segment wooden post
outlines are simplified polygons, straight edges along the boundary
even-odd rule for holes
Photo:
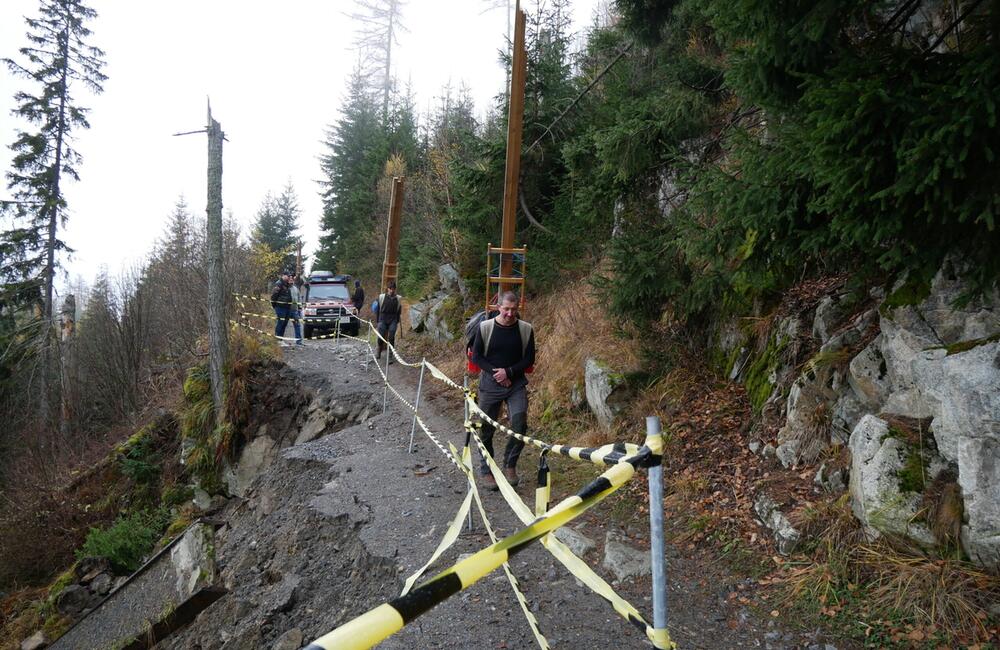
[[[516,7],[514,46],[512,62],[507,141],[506,165],[504,191],[501,248],[510,249],[515,247],[517,207],[523,120],[526,67],[525,42],[525,15],[518,0]],[[509,254],[501,254],[501,276],[509,277],[512,271],[513,256]],[[509,284],[501,283],[500,294],[510,289]]]
[[[210,379],[217,424],[221,423],[225,399],[224,366],[228,350],[223,273],[222,219],[222,154],[224,134],[219,123],[213,119],[209,102],[207,115],[208,151],[207,184],[207,223],[208,329]]]
[[[75,324],[76,307],[74,294],[68,294],[65,299],[61,311],[61,334],[60,349],[62,358],[61,371],[61,387],[60,396],[61,400],[60,433],[67,436],[71,431],[74,415],[73,411],[76,404],[76,370],[77,366],[76,357]]]
[[[302,268],[302,246],[301,242],[297,245],[296,268],[296,276],[301,278],[303,269]]]
[[[402,177],[393,177],[392,182],[385,251],[381,282],[381,292],[385,292],[389,280],[397,280],[398,272],[398,256],[402,206],[404,193],[404,183]]]

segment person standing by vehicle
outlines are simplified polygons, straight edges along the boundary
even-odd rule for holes
[[[509,290],[501,296],[498,316],[482,321],[475,332],[472,348],[472,361],[480,370],[478,406],[493,420],[497,419],[502,404],[506,402],[512,430],[520,434],[526,434],[528,405],[526,372],[534,365],[535,341],[532,325],[518,318],[518,296]],[[516,486],[519,481],[515,467],[525,443],[512,436],[507,441],[502,463],[503,473],[511,484]],[[493,446],[494,426],[484,421],[482,428],[482,440],[490,456],[494,457]],[[497,491],[498,487],[484,456],[481,466],[483,481],[487,488]]]
[[[365,293],[359,280],[355,280],[354,285],[354,291],[351,300],[359,316],[360,316],[362,306],[364,305]]]
[[[290,275],[291,280],[289,290],[292,298],[290,308],[290,319],[292,319],[294,331],[296,339],[296,345],[302,346],[303,344],[301,333],[301,323],[302,315],[301,311],[302,300],[304,297],[303,281],[295,272]]]
[[[384,339],[388,340],[390,345],[395,345],[395,334],[401,318],[402,305],[396,293],[396,284],[395,280],[389,280],[386,293],[381,295],[378,304],[378,319],[377,330],[381,337],[378,341],[377,357],[380,357],[385,347]]]
[[[292,298],[291,287],[291,274],[287,271],[283,271],[279,279],[272,288],[271,297],[271,303],[276,315],[275,336],[279,338],[279,345],[285,345],[280,337],[283,337],[289,319],[293,317],[295,311]],[[299,331],[297,320],[294,327],[298,339]]]

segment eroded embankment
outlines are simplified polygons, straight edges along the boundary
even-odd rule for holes
[[[329,342],[288,353],[287,377],[296,376],[317,395],[317,405],[302,403],[281,440],[296,440],[310,421],[332,414],[334,404],[354,415],[339,420],[331,415],[329,431],[314,440],[278,449],[270,462],[218,515],[224,522],[215,539],[220,580],[228,593],[157,647],[175,649],[298,648],[343,623],[398,595],[404,579],[431,556],[468,487],[465,479],[418,430],[414,454],[407,453],[412,414],[389,395],[387,413],[381,414],[382,382],[373,367],[365,371],[361,348],[347,342]],[[641,632],[622,620],[602,599],[585,589],[537,543],[516,556],[511,564],[542,631],[553,647],[649,648]],[[380,648],[534,647],[536,643],[502,571],[496,571],[429,612],[381,644]],[[752,614],[725,605],[717,592],[736,589],[712,569],[679,557],[670,550],[671,634],[686,648],[784,647],[783,636],[758,623]],[[618,581],[600,563],[602,540],[612,530],[598,512],[573,526],[599,541],[584,557],[629,600],[648,614],[650,589],[648,577]],[[428,575],[491,543],[478,516],[473,530],[464,532]],[[500,495],[486,491],[481,495],[498,536],[508,535],[521,527]],[[421,415],[444,442],[462,444],[461,421],[436,414],[433,401],[427,399]],[[417,377],[394,365],[390,372],[405,398],[412,399]],[[629,543],[641,547],[648,543],[639,531],[627,531]],[[534,486],[525,481],[518,491],[530,500]],[[534,452],[526,452],[524,475],[530,475]]]

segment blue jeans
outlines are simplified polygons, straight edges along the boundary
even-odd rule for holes
[[[275,336],[279,337],[283,336],[289,319],[293,319],[293,326],[296,340],[301,341],[300,321],[299,323],[300,316],[299,311],[287,305],[277,305],[274,308],[277,319],[275,329]]]

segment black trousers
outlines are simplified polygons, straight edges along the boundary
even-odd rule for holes
[[[491,375],[483,371],[480,380],[478,405],[492,420],[497,420],[502,404],[506,402],[511,423],[510,428],[517,433],[525,435],[527,428],[527,411],[528,405],[526,387],[526,383],[523,379],[509,388],[502,387],[494,381]],[[501,465],[506,468],[515,468],[525,443],[510,435],[507,441]],[[495,458],[493,443],[495,427],[484,421],[481,431],[481,438],[490,456]],[[481,473],[489,475],[489,467],[484,457],[481,462]]]
[[[377,328],[378,333],[392,345],[395,346],[395,336],[399,321],[394,321],[390,323],[379,321]],[[386,344],[380,338],[378,341],[378,354],[380,355]]]

